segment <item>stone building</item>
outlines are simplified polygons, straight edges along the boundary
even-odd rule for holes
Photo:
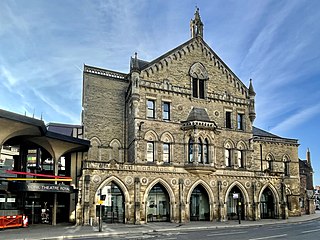
[[[300,205],[302,214],[311,214],[315,213],[315,207],[316,209],[315,202],[315,194],[313,184],[313,170],[311,162],[311,155],[309,150],[308,148],[306,156],[306,159],[304,160],[299,159],[299,163],[300,183]]]
[[[190,23],[191,39],[150,62],[138,59],[137,53],[131,60],[129,73],[123,73],[85,65],[83,75],[83,104],[82,120],[84,127],[84,138],[92,141],[87,158],[83,163],[83,176],[81,182],[78,222],[85,224],[97,221],[99,204],[102,204],[102,217],[105,222],[144,223],[154,221],[186,222],[191,221],[224,221],[238,218],[250,220],[258,220],[264,218],[283,218],[300,215],[299,199],[300,190],[298,150],[298,140],[283,138],[254,127],[253,122],[256,116],[255,109],[255,93],[251,79],[247,87],[205,42],[203,36],[203,24],[197,9]]]

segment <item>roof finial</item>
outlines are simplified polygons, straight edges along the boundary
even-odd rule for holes
[[[201,18],[199,13],[199,9],[196,5],[196,10],[194,15],[194,19],[191,19],[190,24],[191,37],[193,38],[198,36],[203,37],[203,22],[202,24]]]
[[[135,54],[133,55],[135,55],[133,59],[132,60],[132,67],[131,65],[132,69],[132,70],[136,71],[140,71],[139,66],[137,55],[137,52],[135,52]]]
[[[253,87],[252,80],[253,79],[250,79],[249,90],[249,95],[253,96],[257,95],[256,94]]]
[[[307,152],[306,156],[307,160],[306,158],[307,164],[311,165],[311,157],[310,150],[311,149],[307,148]]]

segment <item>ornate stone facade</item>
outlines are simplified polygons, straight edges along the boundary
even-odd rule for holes
[[[191,39],[156,59],[150,62],[139,60],[137,54],[131,60],[130,73],[121,73],[89,66],[84,66],[83,81],[83,112],[82,117],[85,138],[91,140],[91,147],[83,164],[82,188],[80,192],[79,222],[86,224],[97,219],[96,207],[102,202],[103,208],[104,221],[132,223],[138,224],[153,221],[183,222],[196,220],[221,221],[236,218],[258,220],[262,218],[285,218],[289,216],[300,215],[299,200],[299,176],[298,141],[277,136],[253,127],[255,116],[255,94],[251,80],[248,88],[239,79],[206,43],[203,38],[203,25],[197,8],[194,19],[190,22]]]

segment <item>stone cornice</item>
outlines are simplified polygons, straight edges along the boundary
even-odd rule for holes
[[[178,86],[171,85],[170,83],[159,82],[155,82],[141,79],[140,82],[140,87],[143,87],[156,90],[175,93],[186,95],[187,97],[191,96],[191,90],[188,88],[186,88]],[[251,100],[243,98],[238,98],[231,95],[222,94],[216,93],[211,92],[213,93],[208,92],[206,97],[210,100],[214,100],[233,103],[238,104],[249,105]]]
[[[99,68],[95,67],[87,66],[85,64],[83,72],[92,74],[99,75],[111,78],[123,80],[127,80],[127,74],[122,73],[109,70]]]
[[[299,146],[298,140],[294,139],[280,138],[266,137],[258,136],[254,136],[253,140],[255,141],[253,142],[264,142],[274,144],[283,144],[295,146]]]

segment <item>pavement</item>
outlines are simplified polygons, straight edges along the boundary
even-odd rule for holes
[[[297,217],[291,217],[288,219],[265,219],[257,221],[247,221],[241,220],[241,224],[239,224],[238,220],[231,220],[223,222],[219,222],[215,221],[211,222],[191,222],[179,224],[180,223],[160,222],[156,223],[154,222],[141,225],[127,224],[109,224],[103,223],[102,232],[99,232],[98,226],[80,226],[68,224],[58,224],[54,226],[46,224],[39,224],[31,225],[26,228],[16,228],[0,230],[0,239],[11,240],[9,239],[20,240],[45,240],[57,240],[77,238],[98,238],[118,235],[135,234],[145,234],[157,232],[197,230],[206,229],[213,229],[234,228],[256,226],[260,226],[274,224],[298,223],[307,221],[320,220],[320,211],[318,211],[314,214],[308,215],[304,215]]]

